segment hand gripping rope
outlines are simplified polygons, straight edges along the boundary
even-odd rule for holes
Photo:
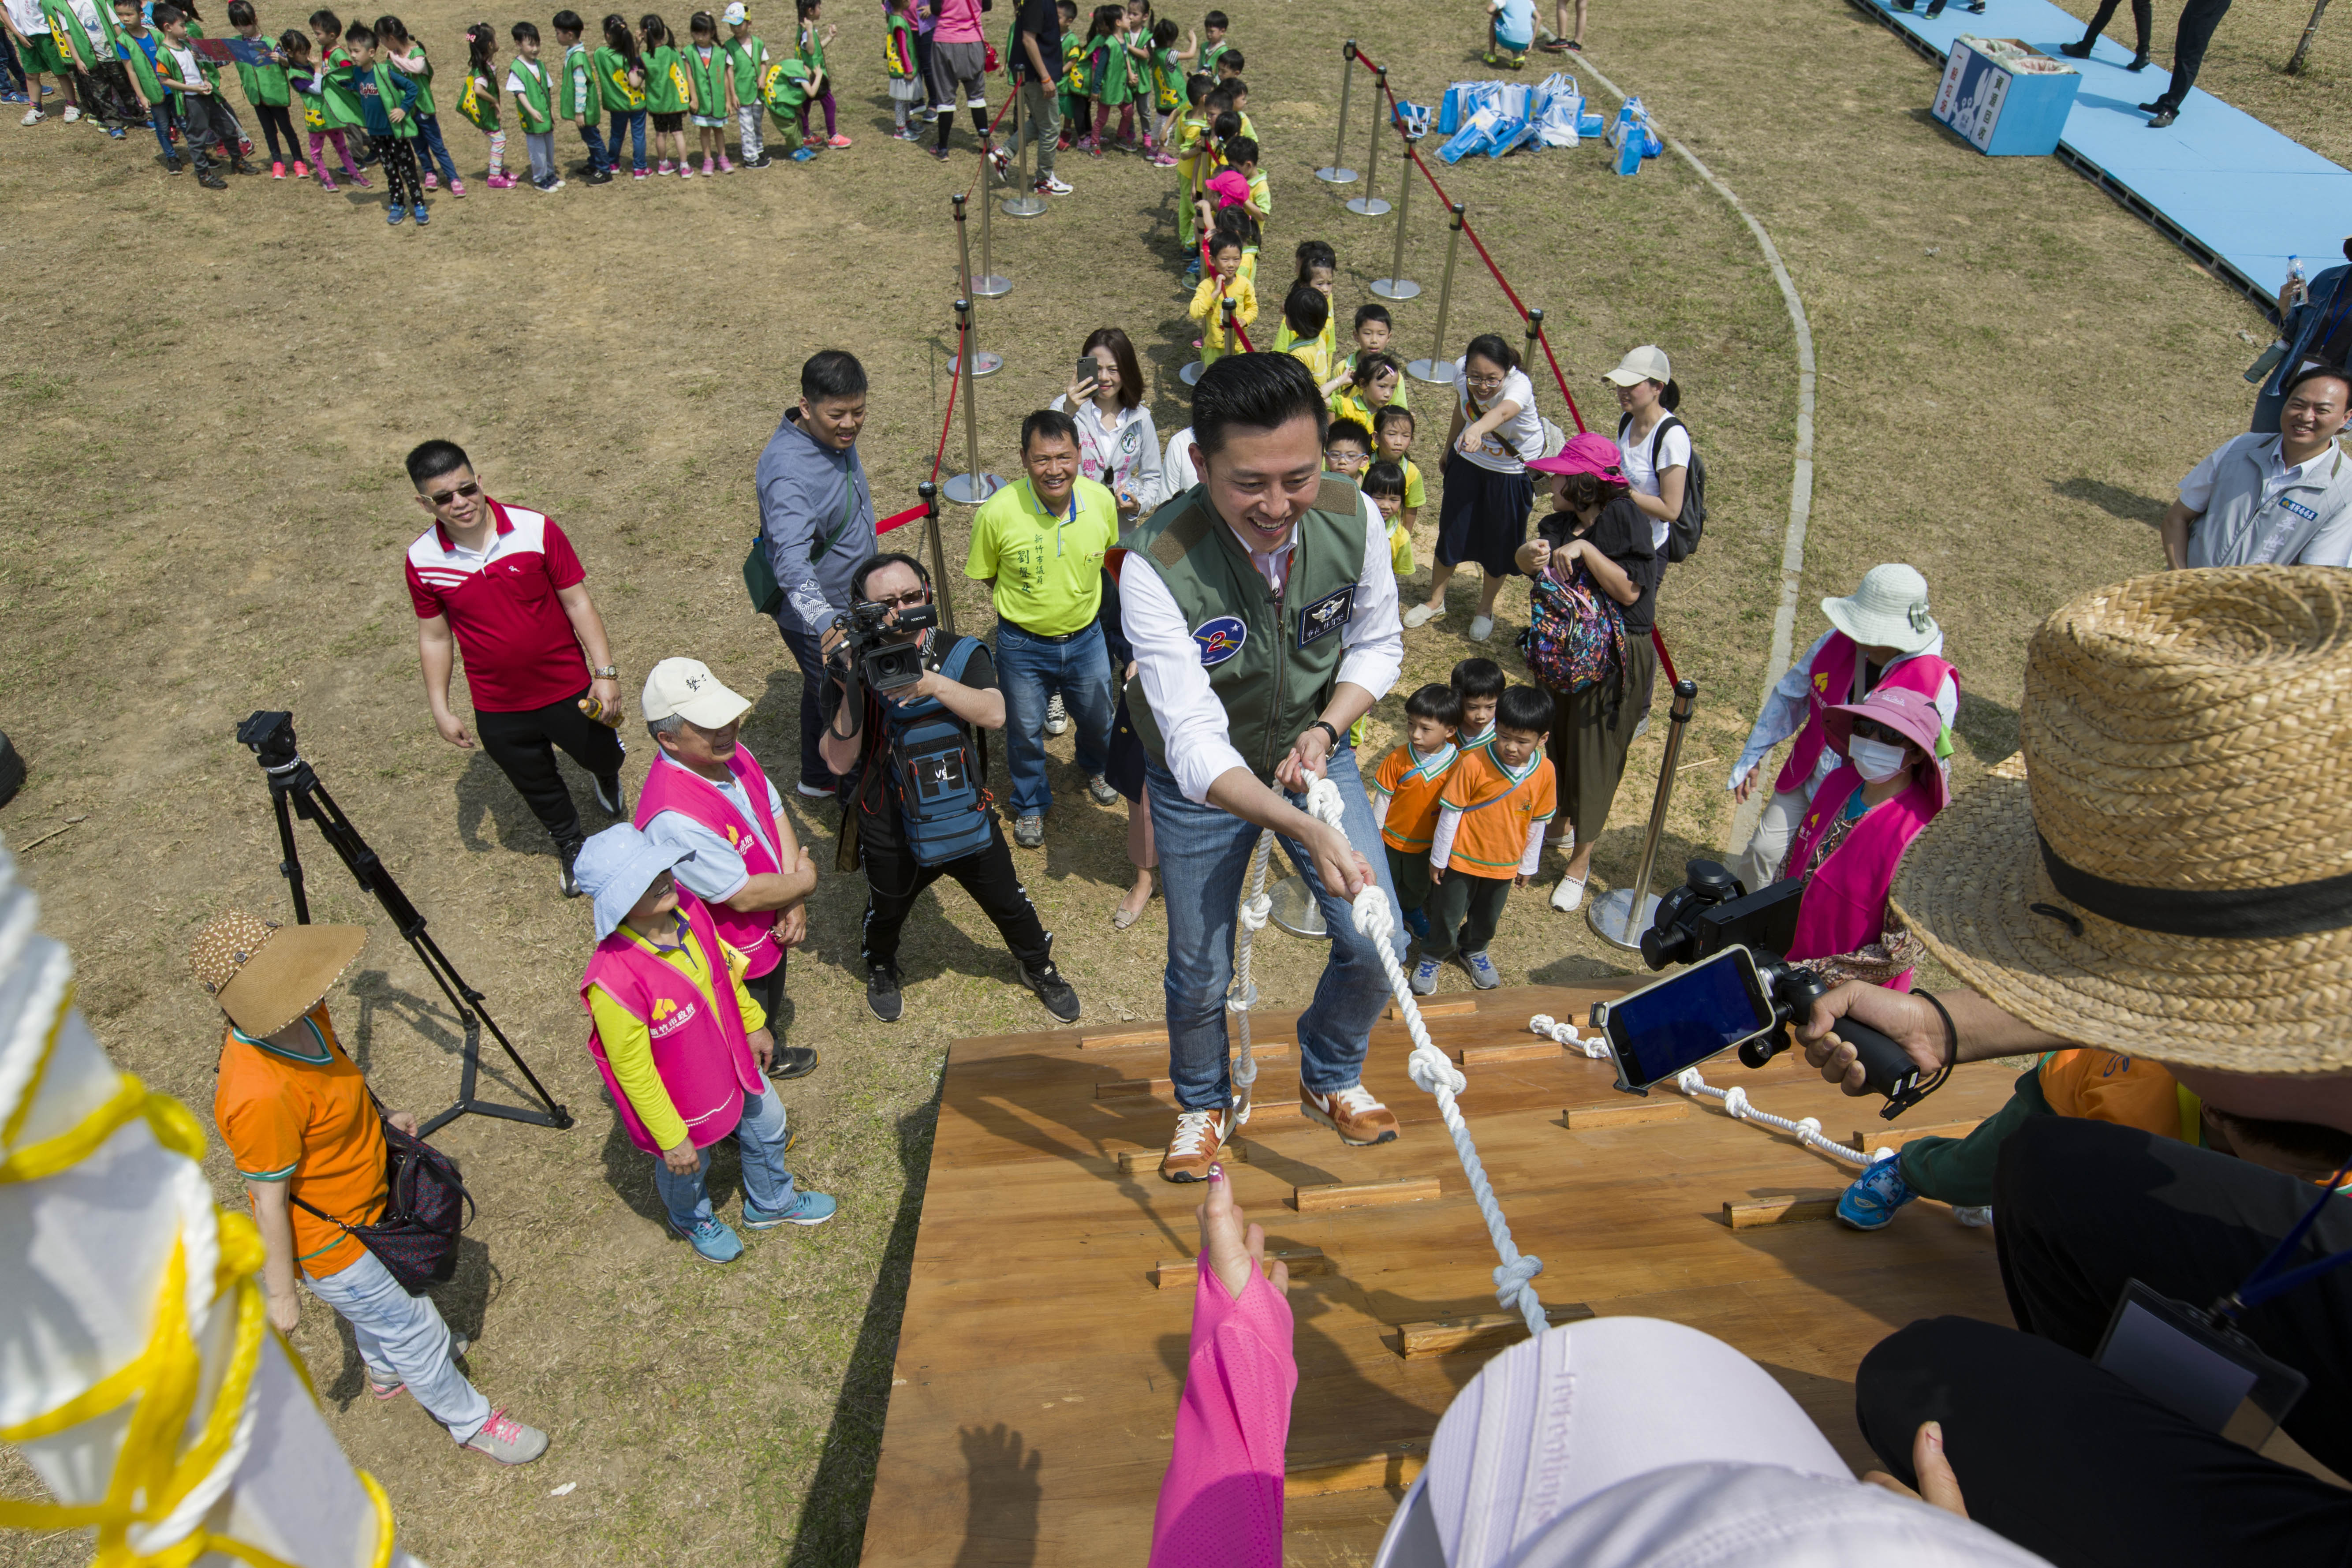
[[[1407,1068],[1413,1082],[1435,1100],[1501,1263],[1492,1271],[1499,1303],[1521,1312],[1531,1335],[1540,1336],[1549,1325],[1533,1280],[1544,1267],[1538,1257],[1519,1254],[1456,1100],[1467,1081],[1432,1040],[1392,945],[1395,925],[1391,900],[1375,879],[1368,882],[1352,902],[1352,921],[1358,931],[1372,942],[1413,1045]],[[1339,787],[1327,777],[1317,780],[1307,795],[1306,810],[1319,822],[1344,831],[1344,810]],[[1261,841],[1261,865],[1266,845]]]
[[[1731,1117],[1792,1134],[1804,1145],[1849,1164],[1863,1168],[1894,1152],[1885,1147],[1868,1154],[1829,1140],[1822,1134],[1819,1119],[1808,1117],[1795,1122],[1758,1110],[1751,1105],[1743,1088],[1719,1089],[1706,1084],[1696,1068],[1685,1069],[1674,1079],[1675,1089],[1693,1099],[1706,1098],[1719,1100]]]

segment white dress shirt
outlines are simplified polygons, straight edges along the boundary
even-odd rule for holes
[[[1187,799],[1204,804],[1213,781],[1232,769],[1249,766],[1231,742],[1227,714],[1213,690],[1190,627],[1166,585],[1150,565],[1139,563],[1120,574],[1120,606],[1124,633],[1135,651],[1139,679],[1161,733],[1167,766]],[[1391,689],[1402,669],[1402,625],[1385,524],[1370,499],[1359,497],[1366,524],[1365,556],[1349,618],[1340,632],[1342,654],[1334,679],[1361,686],[1377,700]],[[1254,566],[1277,590],[1287,575],[1296,532],[1279,552],[1250,553]]]

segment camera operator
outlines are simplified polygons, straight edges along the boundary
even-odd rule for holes
[[[2187,1139],[2075,1116],[2020,1115],[1999,1153],[1993,1196],[2000,1268],[2019,1332],[1953,1316],[1913,1323],[1874,1349],[1856,1378],[1861,1426],[1888,1468],[1907,1480],[1915,1431],[1934,1419],[1975,1519],[2060,1564],[2342,1564],[2352,1552],[2352,1493],[2251,1451],[2140,1388],[2190,1386],[2200,1360],[2223,1360],[2200,1338],[2174,1336],[2157,1377],[2131,1382],[2093,1362],[2129,1280],[2201,1312],[2219,1303],[2259,1351],[2309,1380],[2283,1427],[2319,1464],[2352,1475],[2352,1271],[2305,1269],[2316,1259],[2352,1261],[2352,1210],[2326,1194],[2352,1148],[2352,1028],[2344,981],[2352,953],[2352,818],[2342,810],[2351,771],[2352,577],[2328,569],[2258,567],[2160,574],[2084,596],[2053,614],[2030,643],[2020,735],[2031,782],[1996,774],[1952,806],[1913,844],[1895,893],[1896,912],[1969,988],[1929,998],[1851,983],[1824,997],[1801,1035],[1824,1077],[1859,1093],[1861,1071],[1835,1027],[1845,1017],[1885,1033],[1922,1067],[2085,1045],[2157,1060],[2176,1079],[2195,1115]]]
[[[987,792],[974,728],[1002,730],[1006,705],[986,646],[972,637],[942,636],[935,627],[931,583],[919,562],[905,553],[881,552],[862,563],[849,579],[853,612],[824,633],[823,760],[849,783],[843,820],[841,867],[859,858],[870,887],[861,936],[869,1007],[885,1023],[898,1020],[903,1007],[898,955],[901,929],[920,891],[944,875],[959,882],[996,925],[1015,960],[1018,977],[1061,1023],[1078,1017],[1080,1001],[1052,962],[1051,940],[1022,885]],[[868,679],[871,656],[910,651],[919,659],[918,679],[878,691]]]

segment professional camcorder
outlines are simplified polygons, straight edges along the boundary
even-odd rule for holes
[[[1793,1043],[1790,1028],[1810,1016],[1815,1002],[1830,989],[1818,975],[1782,956],[1793,938],[1803,882],[1788,879],[1750,895],[1723,865],[1700,858],[1688,863],[1685,884],[1664,896],[1640,943],[1644,963],[1654,971],[1677,963],[1690,965],[1684,972],[1593,1009],[1592,1023],[1604,1032],[1619,1071],[1619,1088],[1637,1094],[1734,1047],[1749,1068],[1760,1068]],[[1922,1083],[1920,1069],[1899,1045],[1848,1017],[1838,1022],[1836,1034],[1857,1051],[1869,1089],[1888,1098],[1881,1115],[1891,1119],[1943,1084],[1948,1067]]]
[[[924,673],[919,647],[913,635],[937,625],[937,609],[929,605],[898,607],[895,622],[890,620],[893,605],[860,600],[835,623],[847,633],[845,645],[851,669],[863,684],[876,692],[889,692],[917,683]]]

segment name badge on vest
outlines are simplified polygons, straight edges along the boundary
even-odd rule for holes
[[[1304,607],[1300,616],[1297,646],[1303,649],[1325,637],[1339,631],[1349,618],[1358,584],[1350,584]]]
[[[2290,511],[2307,521],[2316,521],[2319,515],[2315,510],[2290,499],[2285,499],[2283,503]]]

